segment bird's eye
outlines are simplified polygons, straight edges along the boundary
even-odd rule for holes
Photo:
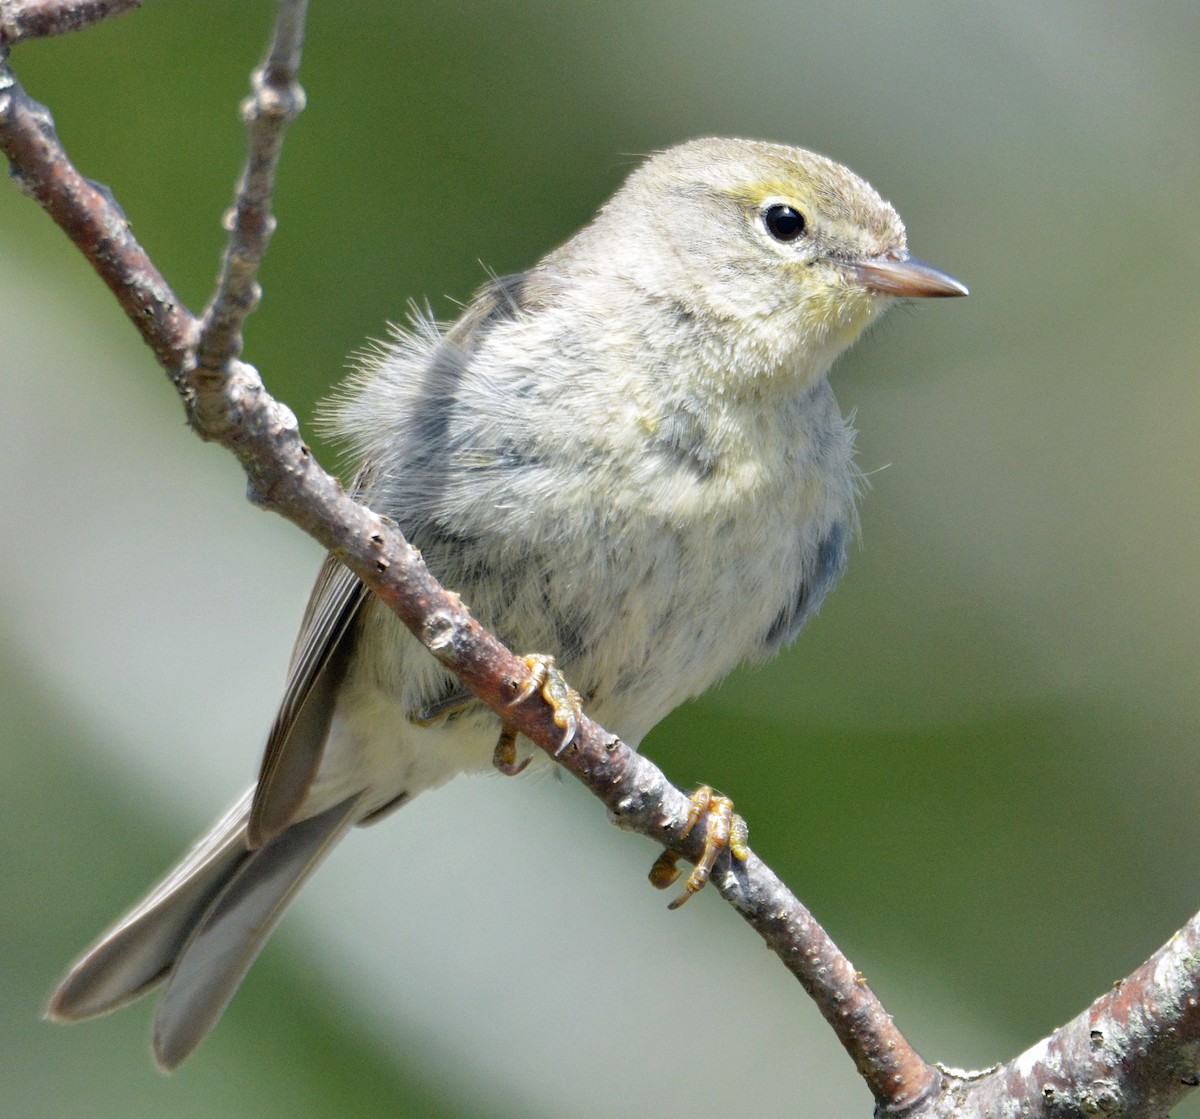
[[[806,231],[806,221],[804,215],[793,207],[782,204],[774,204],[766,208],[763,214],[764,223],[771,236],[781,242],[790,242],[801,236]]]

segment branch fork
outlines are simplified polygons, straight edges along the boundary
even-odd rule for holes
[[[568,747],[550,704],[512,702],[512,695],[532,684],[529,666],[478,625],[456,594],[441,587],[393,523],[355,502],[304,445],[295,414],[268,394],[255,368],[241,360],[243,324],[262,296],[256,277],[276,224],[270,208],[283,134],[305,105],[298,77],[306,4],[301,0],[279,0],[274,37],[242,109],[248,140],[247,161],[225,224],[230,235],[215,293],[200,319],[188,312],[142,249],[109,191],[82,177],[60,147],[48,110],[30,99],[7,66],[8,50],[24,40],[74,31],[138,7],[137,0],[0,0],[0,142],[19,188],[39,203],[92,264],[174,383],[197,435],[232,451],[247,471],[249,499],[290,519],[334,554],[397,613],[433,655],[506,722],[551,755],[602,800],[617,826],[647,836],[681,859],[700,860],[714,817],[691,815],[692,803],[653,765],[581,713]],[[747,846],[737,859],[722,853],[712,868],[712,886],[749,922],[814,1000],[849,1054],[885,1116],[1159,1116],[1200,1082],[1200,914],[1141,967],[1071,1022],[1021,1056],[984,1073],[969,1074],[931,1065],[912,1049],[863,978],[808,911]]]

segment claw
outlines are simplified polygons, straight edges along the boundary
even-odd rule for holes
[[[733,857],[743,861],[749,856],[748,827],[743,818],[734,813],[732,801],[727,797],[715,794],[710,786],[701,786],[691,793],[689,815],[680,838],[687,836],[703,816],[709,818],[704,850],[685,883],[682,894],[668,905],[671,910],[678,909],[707,883],[716,860],[721,851],[727,849]],[[657,889],[666,889],[681,876],[677,866],[677,858],[671,851],[664,851],[654,863],[649,874],[649,880]]]
[[[503,725],[493,755],[493,766],[501,773],[506,776],[515,776],[521,773],[529,764],[532,759],[531,754],[518,763],[516,753],[516,742],[518,733],[514,728]]]
[[[554,756],[561,754],[575,737],[582,713],[580,697],[570,686],[556,664],[552,655],[532,654],[522,658],[530,671],[529,679],[514,698],[509,702],[509,706],[519,705],[539,690],[544,700],[552,709],[555,724],[565,732]]]

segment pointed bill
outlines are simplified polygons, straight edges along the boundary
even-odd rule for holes
[[[903,298],[957,297],[969,294],[967,287],[946,273],[905,253],[893,252],[885,256],[849,264],[847,269],[859,282],[872,291]]]

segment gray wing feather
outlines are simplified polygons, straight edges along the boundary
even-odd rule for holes
[[[284,695],[267,741],[249,818],[248,841],[252,848],[260,847],[293,823],[307,795],[320,764],[335,704],[350,652],[349,632],[368,591],[356,576],[331,556],[327,556],[311,593],[293,655]]]
[[[174,1069],[212,1029],[295,894],[353,822],[361,794],[354,795],[319,814],[295,824],[265,846],[247,855],[217,894],[182,947],[156,1011],[153,1049],[158,1062],[164,1069]]]

